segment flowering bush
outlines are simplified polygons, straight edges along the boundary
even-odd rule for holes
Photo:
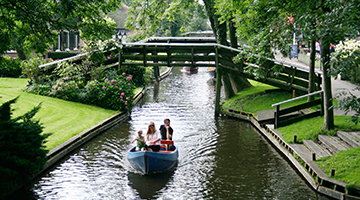
[[[113,79],[104,78],[104,80],[100,82],[96,80],[89,81],[85,87],[81,87],[81,81],[77,82],[69,77],[64,77],[57,80],[39,84],[34,83],[26,88],[26,91],[29,92],[41,95],[54,97],[66,100],[99,106],[105,108],[116,110],[122,110],[120,111],[130,110],[132,106],[133,95],[133,91],[135,87],[132,80],[133,76],[122,73],[123,74]]]
[[[351,40],[344,42],[340,42],[336,47],[336,52],[333,54],[335,59],[332,59],[332,75],[336,76],[340,74],[341,74],[342,78],[347,79],[349,79],[352,83],[359,84],[360,84],[360,41],[352,40]]]
[[[127,110],[131,108],[132,101],[133,95],[133,89],[136,87],[131,84],[132,79],[132,75],[126,75],[126,73],[121,73],[123,74],[119,76],[115,79],[111,79],[105,78],[103,82],[100,83],[101,88],[104,92],[102,98],[101,96],[102,101],[104,104],[102,107],[114,109],[119,110]]]

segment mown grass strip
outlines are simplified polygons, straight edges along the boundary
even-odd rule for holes
[[[265,93],[265,91],[279,89],[276,87],[272,86],[258,82],[254,81],[250,81],[253,87],[248,88],[238,93],[233,97],[225,102],[222,106],[224,110],[231,108],[239,110],[256,114],[259,111],[276,109],[270,105],[277,103],[293,98],[293,93],[282,91],[277,91],[273,92]],[[288,107],[301,104],[306,102],[308,98],[304,98],[298,100],[281,105],[281,108]]]
[[[40,111],[35,115],[35,119],[39,119],[44,128],[43,133],[51,133],[53,134],[47,138],[46,149],[49,150],[64,142],[84,130],[113,115],[119,111],[104,109],[99,107],[82,104],[63,100],[54,98],[31,94],[29,93],[23,92],[22,88],[26,86],[28,79],[6,78],[0,78],[0,104],[5,102],[18,96],[20,96],[17,103],[13,104],[13,110],[14,108],[13,117],[21,115],[29,111],[40,103],[43,102]]]

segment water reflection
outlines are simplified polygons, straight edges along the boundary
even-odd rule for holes
[[[168,182],[172,181],[173,175],[174,175],[174,171],[170,171],[164,173],[158,174],[154,174],[145,176],[140,174],[136,173],[129,172],[128,174],[129,186],[136,190],[141,199],[150,199],[156,197],[158,194],[162,189],[166,190],[165,186],[166,186]]]

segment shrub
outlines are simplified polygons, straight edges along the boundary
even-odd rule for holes
[[[94,105],[109,109],[125,111],[132,108],[132,103],[133,91],[135,87],[132,81],[132,75],[126,75],[126,72],[121,75],[111,79],[105,78],[100,82],[96,80],[89,81],[85,87],[81,88],[81,80],[79,83],[74,80],[71,80],[70,77],[66,77],[59,79],[55,81],[42,83],[40,84],[34,83],[25,89],[28,92],[46,96],[49,96],[71,101]]]
[[[134,87],[131,82],[132,78],[132,75],[126,76],[126,73],[122,73],[122,75],[117,77],[116,79],[111,79],[105,78],[104,80],[100,85],[104,92],[102,96],[100,96],[100,99],[102,103],[102,107],[117,110],[126,110],[131,109],[132,103],[133,91]]]
[[[22,116],[12,119],[11,118],[12,113],[11,104],[15,103],[18,97],[5,103],[0,106],[0,175],[0,199],[8,195],[20,187],[20,186],[28,181],[42,169],[47,160],[46,155],[47,151],[45,150],[44,141],[50,134],[41,134],[43,129],[39,122],[32,120],[33,116],[37,113],[41,105],[39,105],[32,110]]]
[[[21,59],[17,58],[12,58],[8,56],[2,56],[4,57],[0,57],[0,77],[18,77],[22,75],[21,64]]]
[[[36,56],[33,57],[28,60],[26,60],[22,61],[21,65],[22,71],[23,74],[27,75],[28,78],[34,81],[36,82],[34,83],[38,83],[40,82],[40,78],[41,68],[39,68],[40,65],[54,61],[51,59],[44,59],[40,57]]]
[[[343,43],[341,42],[340,44],[336,45],[336,52],[333,53],[335,59],[332,59],[332,75],[336,76],[340,74],[348,79],[353,83],[358,84],[360,84],[360,41],[352,40]]]

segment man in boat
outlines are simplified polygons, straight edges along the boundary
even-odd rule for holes
[[[166,118],[165,120],[164,118],[164,125],[161,125],[159,130],[160,130],[161,135],[161,139],[164,140],[172,140],[173,133],[173,129],[170,126],[170,119]],[[172,150],[175,148],[172,146],[170,146],[170,150]]]

